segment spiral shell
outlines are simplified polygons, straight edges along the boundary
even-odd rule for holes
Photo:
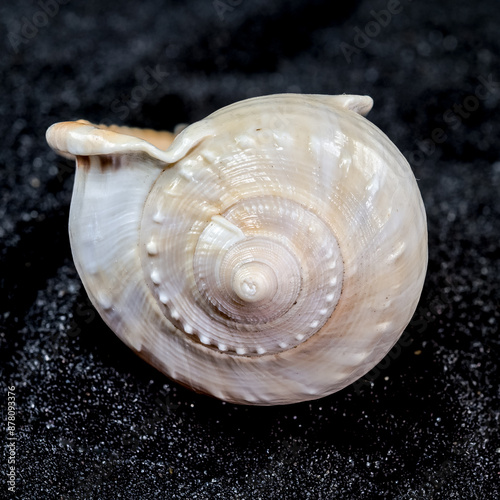
[[[427,239],[425,211],[414,176],[404,157],[383,133],[363,117],[372,107],[371,97],[283,94],[249,99],[224,108],[183,130],[175,139],[173,134],[115,127],[94,126],[85,121],[57,123],[46,132],[49,145],[61,154],[76,157],[77,169],[70,214],[70,236],[74,260],[90,299],[112,330],[144,359],[181,384],[230,402],[265,405],[284,404],[319,398],[341,389],[367,373],[393,347],[415,310],[423,285],[427,263]]]

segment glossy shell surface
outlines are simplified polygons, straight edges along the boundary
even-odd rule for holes
[[[91,300],[111,329],[144,359],[175,380],[195,390],[230,402],[265,405],[290,403],[319,398],[339,390],[366,374],[393,346],[412,317],[422,290],[427,264],[427,240],[425,210],[409,164],[387,136],[362,116],[372,107],[370,97],[281,94],[245,100],[222,109],[183,130],[179,135],[116,127],[97,127],[83,121],[54,124],[47,132],[48,143],[58,152],[76,158],[77,168],[70,217],[70,235],[75,264]]]

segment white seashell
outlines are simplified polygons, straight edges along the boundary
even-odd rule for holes
[[[255,98],[235,103],[184,129],[179,135],[115,127],[98,127],[83,121],[54,124],[46,133],[50,146],[61,154],[77,158],[77,169],[70,215],[70,235],[75,264],[92,302],[113,331],[152,365],[187,387],[231,402],[262,405],[283,404],[319,398],[340,390],[368,372],[394,345],[415,311],[423,285],[427,263],[426,217],[419,190],[408,163],[387,137],[362,116],[371,109],[371,97],[284,94]]]

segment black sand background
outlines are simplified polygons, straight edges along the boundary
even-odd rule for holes
[[[0,239],[1,243],[0,348],[2,443],[7,443],[7,387],[16,386],[16,488],[13,494],[7,490],[7,446],[0,457],[0,498],[47,499],[296,499],[493,499],[499,496],[499,389],[498,385],[500,134],[499,10],[497,1],[359,1],[332,8],[327,1],[191,0],[181,2],[44,0],[5,2],[0,7]],[[101,122],[167,129],[181,122],[192,122],[227,104],[247,97],[278,92],[371,94],[376,104],[368,117],[391,137],[409,160],[419,183],[428,214],[430,263],[425,287],[416,315],[394,351],[361,382],[327,398],[287,407],[255,408],[229,405],[186,391],[145,364],[115,337],[90,306],[73,264],[68,241],[67,224],[74,166],[49,150],[43,135],[52,122],[80,118]],[[153,71],[156,84],[145,89],[144,78]]]

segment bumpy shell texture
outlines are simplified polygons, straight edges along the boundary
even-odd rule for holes
[[[70,214],[70,237],[75,264],[91,300],[110,328],[131,348],[166,375],[192,389],[234,403],[262,405],[284,404],[319,398],[338,391],[368,372],[394,345],[414,313],[423,285],[427,264],[426,216],[417,184],[408,163],[390,140],[363,116],[372,108],[370,97],[281,94],[250,99],[230,105],[174,135],[166,132],[91,125],[85,121],[57,123],[46,132],[49,145],[61,154],[76,158],[77,168]]]

